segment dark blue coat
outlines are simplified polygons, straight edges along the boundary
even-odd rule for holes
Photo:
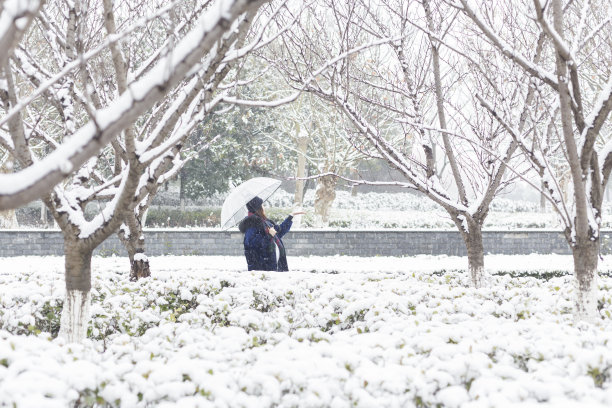
[[[292,224],[292,216],[288,216],[279,226],[270,220],[265,220],[254,214],[250,214],[239,223],[239,229],[244,235],[244,250],[249,270],[282,271],[288,271],[287,261],[283,243],[281,239],[290,229]],[[275,238],[268,234],[268,229],[270,225],[274,226],[277,232],[276,237],[278,240],[280,253],[278,263],[276,257]]]

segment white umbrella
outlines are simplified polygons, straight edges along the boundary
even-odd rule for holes
[[[258,177],[246,181],[235,188],[231,192],[225,200],[222,207],[221,214],[221,228],[225,230],[235,225],[248,215],[246,204],[256,196],[260,197],[264,202],[281,186],[281,181],[270,178],[262,177]]]

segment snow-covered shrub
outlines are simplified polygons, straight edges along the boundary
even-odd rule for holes
[[[151,278],[129,283],[125,258],[93,258],[92,317],[88,340],[82,345],[67,345],[51,336],[63,295],[62,258],[0,260],[0,406],[42,406],[46,405],[130,407],[163,406],[363,406],[449,406],[476,403],[511,406],[546,403],[558,406],[588,404],[605,406],[611,402],[612,283],[609,260],[602,261],[599,299],[602,321],[595,325],[574,325],[571,311],[573,286],[566,256],[491,256],[490,287],[479,289],[470,288],[462,266],[465,259],[453,257],[369,258],[330,257],[293,259],[295,271],[287,273],[245,272],[242,257],[158,257]],[[46,325],[50,330],[25,330],[21,324]]]

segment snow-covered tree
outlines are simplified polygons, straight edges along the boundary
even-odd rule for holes
[[[517,144],[501,132],[501,127],[493,120],[483,120],[483,109],[471,99],[468,85],[469,65],[463,58],[441,47],[441,41],[460,32],[455,19],[457,12],[441,3],[432,1],[384,0],[375,8],[367,1],[327,2],[327,8],[313,9],[301,33],[295,33],[285,41],[290,49],[279,62],[289,79],[322,98],[335,104],[351,122],[354,130],[350,139],[354,146],[368,155],[385,161],[404,176],[404,181],[386,183],[358,180],[352,182],[368,184],[393,184],[416,190],[445,209],[461,233],[467,248],[469,269],[474,286],[483,285],[484,257],[482,230],[492,200],[513,178],[506,172],[508,163],[514,158]],[[314,69],[325,66],[329,69]]]
[[[582,0],[565,2],[560,0],[543,1],[538,0],[479,5],[467,0],[455,0],[453,5],[472,22],[475,32],[487,41],[492,51],[488,59],[505,59],[528,76],[533,88],[537,89],[537,103],[529,118],[530,126],[520,129],[516,112],[503,101],[509,94],[499,90],[478,96],[481,102],[512,137],[535,171],[543,177],[544,193],[560,217],[566,239],[573,253],[576,282],[575,315],[577,319],[593,320],[597,318],[597,272],[604,191],[612,170],[612,142],[609,115],[612,108],[612,74],[610,65],[612,25],[611,21],[612,4],[606,0]],[[535,62],[530,56],[539,53],[538,49],[543,50],[543,57]],[[567,194],[563,193],[564,179],[569,180]],[[494,73],[488,72],[487,78],[495,79]],[[562,154],[549,154],[559,148]]]
[[[317,173],[325,173],[344,174],[357,166],[359,161],[364,159],[364,155],[355,148],[349,141],[349,132],[350,126],[342,114],[335,105],[310,94],[303,94],[295,101],[277,109],[275,113],[277,118],[277,126],[281,132],[269,135],[278,144],[297,155],[296,178],[296,188],[294,204],[297,208],[303,205],[304,181],[306,174],[306,163]],[[329,222],[329,212],[335,198],[338,178],[331,176],[324,176],[317,179],[314,204],[315,226],[327,226]]]
[[[142,67],[138,77],[129,82],[129,91],[106,103],[101,109],[96,109],[89,99],[96,99],[93,84],[81,83],[84,91],[78,95],[89,119],[70,129],[59,146],[43,158],[21,164],[23,169],[16,173],[0,175],[0,208],[15,208],[46,194],[65,177],[95,155],[124,129],[150,108],[187,76],[193,76],[193,69],[229,28],[237,13],[256,8],[266,1],[240,0],[226,2],[216,1],[202,1],[200,7],[192,7],[191,20],[197,23],[181,43],[169,42],[160,49],[151,49],[145,46],[147,38],[153,37],[151,32],[144,32],[152,21],[160,20],[180,2],[158,4],[151,2],[140,2],[145,6],[129,9],[137,14],[128,27],[116,36],[109,37],[75,25],[78,20],[101,11],[99,2],[49,0],[41,10],[42,2],[14,0],[4,3],[0,41],[13,45],[14,54],[8,46],[2,58],[13,57],[10,66],[4,65],[0,88],[4,104],[0,119],[0,128],[4,129],[0,139],[0,145],[10,152],[20,152],[22,157],[28,156],[20,143],[30,137],[29,131],[42,137],[39,127],[27,128],[28,134],[17,136],[27,110],[42,109],[49,106],[62,112],[57,114],[69,127],[75,124],[70,108],[56,103],[44,104],[45,100],[61,101],[67,92],[73,92],[70,77],[86,80],[82,66],[94,66],[104,73],[102,61],[109,49],[109,45],[140,33],[143,43],[142,50],[132,50],[151,57]],[[10,96],[15,67],[23,59],[17,55],[17,45],[25,55],[28,50],[38,50],[46,44],[46,51],[33,53],[27,56],[37,64],[27,67],[32,85],[21,95]],[[41,33],[37,36],[21,37],[38,10],[37,28]],[[54,20],[58,10],[63,10],[65,21],[70,23],[70,36],[67,26],[58,26]],[[57,58],[57,53],[64,53],[67,57]],[[149,65],[162,59],[164,64]],[[86,34],[93,38],[88,41],[83,40]],[[68,42],[61,42],[61,32]],[[108,86],[107,81],[99,85]]]
[[[181,203],[185,198],[194,199],[226,192],[234,185],[256,176],[284,176],[285,164],[282,157],[282,151],[264,134],[275,133],[276,123],[270,109],[241,106],[224,106],[215,114],[208,115],[196,134],[192,135],[189,139],[196,143],[203,138],[210,139],[219,135],[224,135],[208,148],[204,150],[186,164],[181,173]]]
[[[146,213],[160,186],[178,174],[190,161],[217,144],[227,142],[226,129],[219,129],[219,133],[204,134],[199,127],[202,123],[219,121],[225,123],[215,108],[226,95],[233,93],[238,85],[235,80],[223,83],[229,73],[244,62],[244,57],[251,51],[273,40],[273,35],[263,40],[268,23],[274,14],[284,7],[284,2],[280,2],[270,9],[270,15],[261,12],[257,18],[254,10],[249,11],[242,19],[235,30],[231,31],[219,41],[214,53],[210,55],[203,70],[198,73],[197,81],[192,89],[183,89],[159,104],[156,110],[164,113],[157,118],[149,117],[145,126],[134,125],[135,131],[145,147],[149,140],[158,140],[149,145],[142,155],[151,154],[158,158],[147,164],[143,163],[141,180],[133,201],[140,203],[126,214],[126,219],[119,232],[119,238],[127,249],[131,266],[130,279],[135,280],[149,275],[149,261],[145,254],[145,239],[143,231]],[[129,159],[123,156],[120,169],[115,170],[115,178],[129,165]],[[95,196],[99,198],[109,195],[109,191],[102,190]],[[252,23],[257,27],[248,38],[249,42],[245,45]],[[115,194],[110,188],[110,197]],[[227,163],[234,167],[238,163]],[[106,12],[107,20],[111,12]]]
[[[213,101],[209,98],[218,83],[214,78],[238,36],[249,27],[249,19],[265,1],[201,1],[172,3],[139,1],[118,3],[56,0],[44,4],[31,28],[32,32],[15,47],[15,52],[5,66],[1,92],[4,114],[0,121],[9,131],[2,130],[0,144],[16,159],[23,170],[0,178],[3,188],[2,205],[10,206],[41,196],[64,234],[66,267],[66,296],[62,316],[62,334],[70,340],[78,341],[84,337],[87,324],[91,282],[91,257],[93,250],[119,227],[147,197],[175,168],[182,141],[203,118]],[[85,219],[86,205],[105,197],[109,199],[93,219]],[[74,170],[78,171],[63,183],[53,186]],[[232,49],[236,55],[246,50]]]

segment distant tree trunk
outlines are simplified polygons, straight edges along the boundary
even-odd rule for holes
[[[136,281],[141,278],[145,278],[150,276],[150,265],[148,259],[145,254],[145,241],[141,223],[132,211],[126,217],[126,221],[127,225],[122,226],[118,234],[120,239],[126,248],[127,249],[131,268],[129,277],[130,281]]]
[[[66,294],[61,317],[60,336],[66,339],[67,342],[80,342],[86,337],[90,311],[91,287],[91,259],[93,250],[83,245],[79,244],[78,239],[65,237],[65,274]]]
[[[543,180],[541,182],[541,189],[542,191],[540,193],[540,212],[545,212],[546,210],[546,197],[544,193],[545,189],[545,184]]]
[[[335,191],[337,182],[337,178],[332,176],[325,176],[318,179],[317,189],[316,189],[314,206],[315,214],[315,224],[319,227],[324,227],[329,225],[329,214],[331,206],[336,197],[336,193]]]
[[[40,220],[43,226],[47,226],[48,222],[47,211],[46,207],[43,201],[41,201],[40,204]]]
[[[0,229],[14,229],[19,227],[16,215],[16,211],[13,209],[6,210],[0,211]],[[0,168],[0,173],[11,173],[13,168],[14,162],[11,158],[7,158]]]
[[[351,195],[352,197],[356,197],[357,196],[358,188],[358,184],[353,184],[355,185],[351,186]],[[358,171],[356,170],[354,170],[352,176],[355,180],[356,179],[358,175]]]
[[[147,208],[144,212],[141,218],[141,222],[140,223],[142,227],[142,228],[146,227],[146,222],[148,214],[149,209],[147,206]],[[167,186],[168,183],[164,183],[164,186]]]
[[[179,185],[179,190],[180,208],[181,212],[185,212],[185,192],[186,172],[184,168],[180,170]]]
[[[0,211],[0,229],[14,229],[19,227],[16,215],[16,212],[13,208],[12,209]]]
[[[309,141],[309,137],[299,137],[297,142],[298,158],[297,165],[296,184],[294,203],[295,207],[303,207],[305,180],[298,180],[305,177],[306,169],[306,155]],[[297,227],[301,226],[302,215],[298,215],[294,217],[294,225]]]

